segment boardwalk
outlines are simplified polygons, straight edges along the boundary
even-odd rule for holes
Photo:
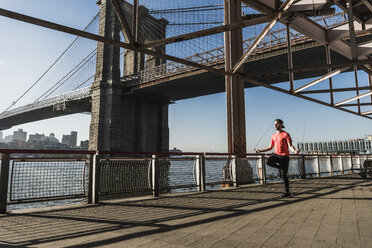
[[[186,194],[163,196],[155,199],[147,198],[106,202],[98,206],[82,205],[61,209],[15,212],[0,217],[0,247],[169,247],[336,247],[372,247],[372,181],[363,179],[355,175],[292,181],[291,187],[294,194],[293,198],[279,199],[283,189],[282,183],[271,183],[264,185],[245,186],[235,189]]]

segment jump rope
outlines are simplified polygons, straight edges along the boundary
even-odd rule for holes
[[[269,130],[273,128],[273,126],[272,121],[268,126],[266,130],[259,139],[257,143],[255,145],[253,149],[253,150],[257,149],[257,147],[260,143],[265,135],[266,135]],[[301,112],[301,116],[303,120],[303,129],[301,143],[303,143],[306,129],[306,125],[304,117],[302,113]],[[283,119],[284,116],[289,113],[293,111],[295,109],[291,109],[283,113],[278,117],[281,119]]]

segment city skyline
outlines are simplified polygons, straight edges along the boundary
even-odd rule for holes
[[[301,142],[332,141],[359,138],[372,134],[371,120],[334,109],[262,87],[245,88],[245,105],[247,152],[252,152],[255,147],[265,147],[269,144],[271,134],[274,133],[273,121],[278,118],[283,119],[287,130],[291,135],[294,143]],[[0,28],[9,35],[5,38],[0,40],[0,82],[2,87],[8,90],[0,91],[0,111],[4,110],[24,92],[39,77],[73,40],[74,36],[1,17],[0,18]],[[176,147],[184,151],[227,152],[226,117],[226,101],[224,93],[212,95],[179,101],[169,106],[170,148]],[[96,0],[68,0],[63,2],[43,0],[28,1],[24,0],[2,0],[0,7],[82,30],[98,11]],[[68,116],[55,118],[16,126],[2,132],[9,133],[20,128],[33,133],[43,133],[48,134],[54,132],[57,138],[73,130],[78,132],[79,140],[89,140],[89,133],[90,115],[84,114],[74,114]],[[354,83],[354,74],[349,72],[340,74],[334,77],[334,84],[338,87]],[[360,84],[369,82],[365,72],[358,71]],[[295,81],[296,86],[309,82],[311,79]],[[287,83],[281,83],[278,87],[286,87]],[[28,42],[24,42],[24,37],[31,37]],[[325,81],[316,86],[321,88]],[[28,103],[23,101],[19,106]],[[339,95],[334,95],[336,100]]]

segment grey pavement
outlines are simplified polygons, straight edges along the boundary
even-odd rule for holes
[[[0,215],[0,247],[139,247],[143,248],[170,247],[288,247],[372,247],[372,179],[362,179],[358,174],[291,181],[292,198],[280,198],[284,187],[282,183],[269,183],[265,185],[252,185],[235,188],[197,193],[167,194],[157,198],[144,197],[140,198],[110,201],[106,201],[99,205],[77,205],[65,207],[13,211],[6,215]]]

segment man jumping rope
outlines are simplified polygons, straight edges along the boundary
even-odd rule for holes
[[[288,171],[289,163],[289,153],[288,146],[295,154],[299,154],[299,150],[296,150],[292,144],[292,140],[289,134],[282,129],[285,128],[281,119],[276,119],[274,122],[274,126],[276,131],[271,138],[271,143],[269,147],[262,149],[255,149],[256,152],[263,152],[271,150],[275,146],[274,152],[268,159],[266,163],[270,166],[278,169],[282,170],[282,174],[283,180],[285,184],[285,189],[286,193],[281,197],[290,197],[291,195],[289,188],[289,180],[287,175]]]

